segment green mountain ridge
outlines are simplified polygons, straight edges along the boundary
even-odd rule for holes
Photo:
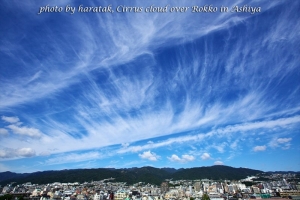
[[[214,165],[216,166],[187,168],[186,169],[162,168],[149,167],[149,166],[139,168],[107,169],[109,168],[87,169],[76,169],[53,171],[46,171],[20,174],[22,173],[4,172],[0,173],[0,185],[4,185],[13,182],[20,184],[28,182],[36,184],[43,184],[57,182],[67,183],[70,182],[81,182],[79,183],[102,180],[113,177],[115,182],[126,182],[130,184],[141,182],[149,183],[158,185],[166,179],[171,179],[175,180],[186,179],[192,180],[199,179],[204,179],[204,178],[216,180],[237,180],[245,178],[248,176],[255,175],[263,172],[263,171],[245,168],[237,168],[220,165]]]

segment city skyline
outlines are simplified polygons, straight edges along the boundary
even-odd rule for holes
[[[0,55],[1,64],[0,69],[0,171],[27,172],[84,168],[125,168],[145,166],[183,168],[217,165],[243,167],[265,171],[300,171],[300,87],[299,46],[300,42],[299,1],[266,1],[210,2],[219,11],[211,13],[191,13],[191,6],[207,6],[207,1],[117,1],[53,1],[5,1],[0,9],[2,35]],[[90,6],[112,7],[113,13],[76,13],[65,12],[66,5],[76,8]],[[246,6],[260,8],[260,12],[219,12],[222,7]],[[63,12],[39,13],[42,6],[57,6],[63,8]],[[142,8],[142,12],[116,12],[119,5]],[[144,12],[149,6],[167,8],[168,12]],[[170,7],[190,7],[186,12],[170,12]]]

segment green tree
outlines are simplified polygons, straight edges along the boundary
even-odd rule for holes
[[[10,200],[14,197],[13,196],[9,194],[5,194],[5,195],[0,197],[0,200]]]
[[[201,199],[202,200],[210,200],[209,196],[207,196],[209,195],[205,193],[205,195],[204,193]]]

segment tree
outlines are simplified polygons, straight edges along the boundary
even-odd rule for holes
[[[200,199],[203,200],[210,200],[209,196],[207,195],[209,194],[203,194],[202,198]]]
[[[10,194],[5,194],[5,195],[0,197],[0,200],[10,200],[14,197]]]

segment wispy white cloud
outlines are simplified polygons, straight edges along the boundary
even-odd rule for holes
[[[18,117],[12,117],[2,116],[2,120],[6,122],[11,123],[11,124],[6,126],[6,128],[10,129],[13,133],[22,136],[27,136],[33,138],[39,138],[41,137],[43,133],[39,130],[38,129],[24,126],[21,126],[22,122],[21,123]],[[8,134],[8,133],[7,129],[1,128],[0,134]]]
[[[45,160],[44,164],[48,165],[52,165],[68,163],[74,163],[91,160],[99,159],[103,157],[99,152],[93,151],[92,152],[82,153],[72,153],[60,154],[46,160]]]
[[[278,138],[277,141],[279,144],[290,142],[292,139],[293,138]]]
[[[0,152],[0,158],[5,158],[3,159],[12,158],[28,157],[32,157],[36,155],[36,153],[34,149],[30,148],[22,148],[16,149],[8,148],[4,148],[6,149],[1,149]]]
[[[265,151],[267,147],[264,145],[262,146],[255,146],[253,149],[253,151],[257,152],[261,151]]]
[[[213,15],[206,15],[206,20],[202,20],[201,16],[188,12],[180,14],[181,15],[169,13],[167,18],[159,13],[153,13],[149,19],[149,13],[139,13],[139,17],[135,17],[135,15],[123,13],[121,19],[120,16],[91,16],[98,26],[96,28],[85,21],[90,21],[88,17],[80,17],[72,16],[76,19],[70,19],[69,28],[72,33],[72,37],[67,37],[61,33],[63,39],[59,39],[54,31],[48,31],[47,37],[40,38],[53,41],[47,45],[53,50],[42,59],[29,53],[25,47],[20,46],[16,47],[12,41],[5,41],[7,45],[3,45],[11,59],[16,61],[25,66],[28,76],[18,77],[17,75],[12,83],[8,79],[3,81],[4,91],[1,96],[1,106],[7,107],[36,101],[37,99],[44,98],[63,90],[72,84],[80,82],[80,74],[89,72],[96,69],[113,66],[131,61],[142,55],[153,55],[152,50],[162,46],[176,43],[180,43],[207,35],[215,31],[225,29],[233,24],[237,24],[252,16],[242,15],[238,16],[228,13],[224,14],[220,13],[213,13]],[[264,6],[264,11],[269,9],[280,2],[271,4],[265,1],[259,3]],[[22,5],[22,11],[35,8],[37,7],[27,4]],[[184,2],[177,2],[176,5],[191,6],[190,1]],[[44,15],[42,16],[37,16],[39,21],[47,20],[49,16]],[[57,67],[57,63],[63,63],[65,67],[64,69]],[[23,57],[31,58],[32,62],[25,62]],[[35,37],[31,42],[40,42]],[[30,30],[23,30],[25,35]],[[22,59],[15,55],[23,55]],[[100,37],[106,38],[105,43]],[[132,2],[132,4],[138,4],[141,2]],[[163,4],[158,0],[157,5]],[[130,96],[135,99],[135,94]],[[28,39],[28,34],[24,40]],[[72,42],[76,39],[77,43]],[[47,72],[51,69],[51,73]]]
[[[159,37],[155,34],[159,29],[164,28],[164,24],[157,26],[158,24],[154,25],[153,19],[147,18],[141,13],[139,18],[132,18],[129,16],[125,17],[120,21],[112,17],[106,16],[106,24],[102,24],[104,19],[95,17],[99,26],[97,30],[85,23],[86,18],[77,19],[75,24],[70,21],[70,27],[79,26],[83,27],[84,31],[78,29],[76,37],[81,45],[79,48],[67,39],[64,42],[57,40],[54,34],[49,34],[49,38],[53,42],[49,45],[55,50],[42,61],[29,54],[21,47],[16,52],[23,53],[23,55],[29,57],[37,63],[41,61],[46,68],[52,68],[51,74],[41,72],[38,66],[34,66],[27,71],[31,76],[15,78],[14,83],[7,81],[3,82],[5,90],[1,96],[1,106],[12,106],[40,99],[64,89],[69,86],[80,81],[78,76],[83,72],[88,72],[97,68],[116,65],[118,63],[125,63],[143,54],[149,54],[148,48],[155,38],[159,38],[159,42],[168,37],[165,33]],[[62,70],[53,67],[54,63],[67,63],[65,58],[69,58],[73,67],[65,66],[71,68]],[[66,55],[70,52],[65,50],[66,48],[75,50],[72,53],[76,59],[72,59]],[[106,43],[99,39],[98,31],[107,37]],[[12,59],[19,60],[17,56],[12,56]],[[38,80],[42,73],[43,80]],[[51,60],[52,57],[56,57],[55,62]],[[4,101],[5,96],[10,101]],[[52,84],[54,80],[56,80],[56,84]],[[135,98],[133,95],[127,97]],[[124,33],[128,37],[123,37]],[[134,42],[138,39],[138,43]],[[30,63],[24,63],[29,65]]]
[[[225,128],[221,128],[210,131],[206,133],[203,133],[191,135],[187,135],[176,137],[170,138],[166,140],[161,141],[150,144],[138,145],[132,145],[124,148],[124,147],[117,151],[118,153],[137,152],[152,149],[164,147],[174,144],[178,143],[195,142],[199,142],[212,137],[216,136],[226,138],[233,134],[238,133],[236,132],[253,131],[259,129],[270,129],[278,127],[284,128],[288,125],[292,126],[299,123],[300,117],[296,116],[294,117],[286,118],[282,118],[274,120],[269,120],[242,124],[230,126],[226,126]],[[220,144],[210,144],[209,147],[217,150],[222,154],[225,150],[227,143],[223,142]],[[235,147],[236,144],[231,144],[231,148]]]
[[[41,156],[47,156],[51,155],[51,152],[49,151],[43,151],[38,154]]]
[[[122,145],[121,143],[122,147],[124,147],[125,148],[129,146],[131,144],[127,143],[123,143]]]
[[[291,145],[291,143],[290,143],[292,139],[293,138],[273,138],[269,143],[268,145],[273,148],[280,147],[283,149],[289,149]]]
[[[146,151],[141,154],[139,154],[139,158],[140,157],[143,159],[147,159],[151,161],[156,161],[161,157],[159,156],[154,153],[150,151]]]
[[[288,125],[294,124],[298,124],[300,119],[300,115],[296,115],[296,116],[284,118],[281,118],[273,120],[267,120],[255,122],[240,124],[239,125],[227,126],[227,127],[216,130],[217,134],[218,133],[224,134],[232,132],[237,132],[241,131],[241,132],[259,129],[264,128],[269,129],[277,127],[284,127]]]
[[[224,142],[220,144],[214,144],[210,145],[210,147],[216,149],[218,152],[223,153],[225,152],[225,147],[228,145],[226,144],[228,143]]]
[[[9,123],[16,123],[20,121],[18,117],[11,117],[4,116],[0,117],[3,118],[1,119]]]
[[[174,154],[170,157],[168,157],[169,160],[174,161],[180,162],[182,160],[175,154]]]
[[[7,129],[4,128],[0,128],[0,136],[5,136],[9,134]]]
[[[19,148],[21,149],[17,149],[17,151],[16,155],[18,156],[27,157],[31,157],[36,155],[35,151],[31,148]]]
[[[234,150],[236,150],[237,146],[238,148],[239,139],[236,139],[235,141],[230,144],[230,148]]]
[[[35,128],[32,128],[24,126],[17,126],[13,124],[9,125],[6,127],[9,128],[12,132],[21,136],[27,136],[33,138],[40,138],[42,136],[42,132],[39,130]]]
[[[149,143],[142,145],[138,145],[134,146],[134,145],[126,147],[127,148],[122,148],[118,150],[117,149],[117,153],[137,152],[144,150],[153,149],[167,146],[171,145],[175,143],[184,143],[190,141],[199,141],[203,139],[204,139],[205,136],[203,135],[186,135],[188,136],[175,137],[165,140],[159,142],[151,143],[149,145]]]
[[[134,161],[126,162],[123,164],[121,165],[123,166],[126,167],[124,166],[129,167],[133,167],[140,166],[140,165],[145,163],[145,161],[141,160],[143,161]]]
[[[169,160],[173,162],[177,162],[182,163],[190,162],[195,160],[195,157],[193,155],[189,155],[185,154],[181,156],[181,159],[178,155],[174,154],[170,157],[168,157]]]
[[[183,144],[199,142],[207,140],[216,136],[225,138],[230,137],[238,131],[248,129],[246,130],[253,131],[259,129],[266,128],[285,127],[288,125],[292,126],[297,124],[297,116],[295,117],[278,119],[269,121],[261,122],[257,122],[241,124],[238,126],[228,126],[225,128],[221,128],[210,131],[206,133],[195,134],[187,135],[176,137],[170,137],[169,139],[157,141],[151,143],[147,143],[139,145],[130,144],[122,145],[121,149],[116,149],[110,150],[104,154],[107,156],[112,156],[127,153],[135,152],[148,151],[152,149],[163,148],[177,144]],[[52,135],[50,136],[44,135],[37,141],[32,140],[30,143],[37,153],[42,155],[46,151],[51,154],[80,150],[84,150],[96,148],[103,147],[107,145],[116,143],[119,140],[121,145],[125,138],[120,137],[115,139],[115,141],[109,140],[112,138],[108,137],[103,138],[99,133],[102,129],[104,133],[108,133],[100,125],[97,132],[95,129],[95,134],[87,135],[81,138],[77,139],[73,137],[66,132],[62,131],[57,131],[54,126],[47,131],[51,131]],[[14,144],[14,140],[15,139],[11,138],[6,140],[6,144]],[[19,145],[24,146],[28,145],[28,142],[24,141],[19,141]],[[226,143],[223,143],[222,149],[217,150],[221,153],[225,151]],[[64,141],[68,141],[68,145],[64,145]],[[57,147],[56,150],[52,150],[53,146]],[[65,129],[62,125],[61,130]],[[220,144],[214,144],[216,147]],[[281,141],[288,141],[286,140],[278,140]],[[99,141],[103,141],[100,144]],[[67,127],[66,131],[69,129]]]

